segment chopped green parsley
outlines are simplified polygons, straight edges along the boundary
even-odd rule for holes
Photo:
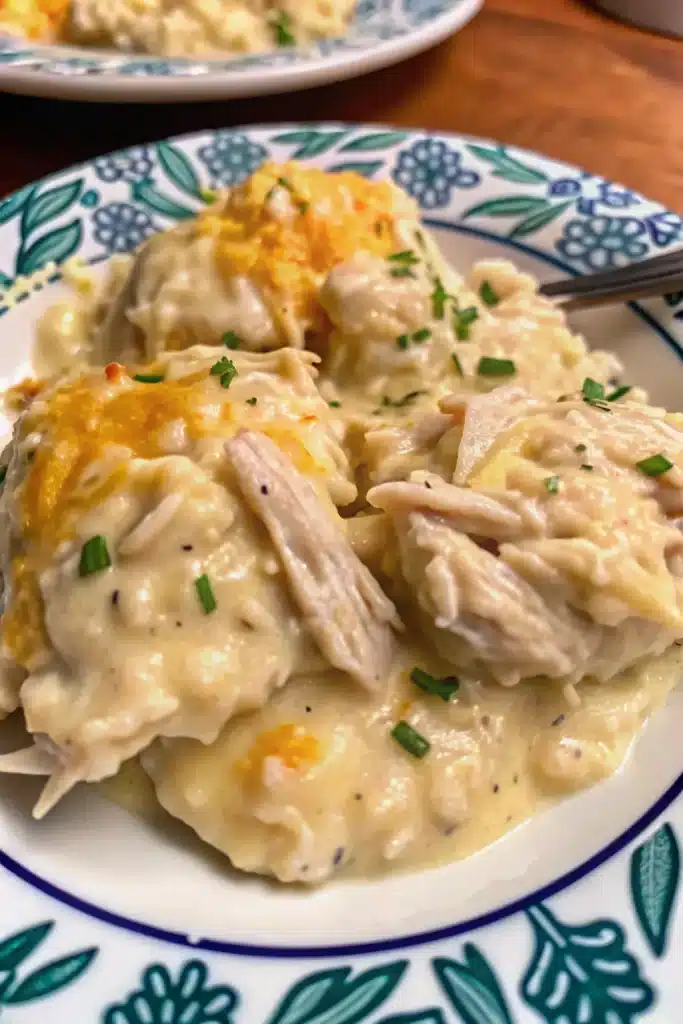
[[[413,266],[421,262],[413,250],[403,250],[390,254],[388,257],[389,262],[406,266]]]
[[[416,276],[410,266],[394,266],[390,271],[391,276],[395,278],[415,278]]]
[[[444,319],[445,313],[445,304],[449,297],[440,278],[436,278],[434,290],[431,295],[433,318],[440,320]]]
[[[488,280],[484,280],[480,286],[479,291],[480,298],[487,306],[492,307],[496,305],[500,302],[500,298]]]
[[[222,337],[222,343],[228,348],[234,350],[240,348],[241,340],[235,331],[230,330],[224,333]]]
[[[150,384],[156,384],[164,381],[164,376],[157,374],[136,374],[133,379],[138,382]]]
[[[421,689],[430,694],[440,697],[443,701],[448,702],[457,691],[460,685],[459,680],[456,676],[445,677],[441,679],[434,677],[422,669],[416,666],[411,672],[410,677],[411,681]]]
[[[636,467],[647,476],[654,477],[658,477],[673,468],[673,463],[661,453],[649,457],[636,463]]]
[[[209,578],[206,574],[202,574],[201,576],[195,579],[194,583],[199,600],[205,613],[208,614],[216,610],[217,604]]]
[[[397,723],[392,730],[391,735],[409,754],[419,759],[423,758],[430,751],[430,743],[408,723],[402,720]]]
[[[475,306],[471,306],[461,310],[457,308],[454,312],[454,317],[453,321],[456,337],[461,341],[469,340],[471,324],[479,318],[479,312]]]
[[[624,385],[617,388],[608,395],[606,397],[606,401],[613,402],[618,400],[623,397],[627,394],[632,390],[632,386],[628,386]]]
[[[278,13],[277,19],[273,23],[276,44],[280,47],[292,46],[296,44],[296,39],[291,30],[291,20],[289,16],[286,12],[282,11]]]
[[[222,388],[229,388],[233,380],[238,374],[237,369],[233,361],[224,356],[211,367],[210,374],[214,376],[219,376]]]
[[[477,373],[482,376],[509,376],[516,374],[516,367],[514,361],[508,359],[488,357],[483,356],[480,360],[477,369]]]
[[[111,566],[111,560],[105,539],[101,534],[90,538],[82,547],[79,565],[79,576],[84,577],[99,572]]]

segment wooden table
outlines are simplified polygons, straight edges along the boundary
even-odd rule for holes
[[[683,41],[664,38],[616,23],[577,0],[486,0],[485,9],[461,33],[429,52],[398,66],[352,81],[289,96],[174,106],[134,106],[74,104],[0,96],[0,122],[3,134],[0,156],[0,195],[45,174],[112,149],[201,128],[283,120],[330,119],[379,122],[463,132],[527,146],[576,163],[636,189],[679,210],[683,208],[683,120],[680,116],[680,90],[683,83]]]

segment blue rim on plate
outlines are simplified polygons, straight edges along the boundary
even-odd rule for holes
[[[215,938],[194,938],[108,910],[33,871],[5,842],[0,847],[0,893],[8,910],[7,938],[0,942],[0,1008],[53,996],[56,1024],[81,1022],[68,1007],[88,1008],[88,1019],[106,1024],[258,1024],[358,1024],[382,1008],[382,1024],[443,1024],[450,1018],[470,1024],[517,1024],[540,1020],[550,1024],[636,1024],[644,1015],[656,1022],[676,1019],[661,1015],[682,1005],[674,935],[683,925],[679,901],[683,778],[680,774],[623,829],[556,878],[487,913],[443,927],[392,935],[373,941],[314,944],[243,943]],[[193,215],[202,206],[202,190],[236,184],[267,158],[311,160],[330,170],[352,169],[370,177],[389,175],[418,201],[427,224],[438,230],[486,240],[573,273],[627,263],[678,245],[683,237],[682,218],[628,189],[559,162],[494,142],[373,126],[322,124],[265,126],[201,133],[110,154],[28,186],[0,202],[0,320],[5,332],[36,298],[30,287],[11,310],[1,304],[3,291],[22,292],[21,277],[41,271],[50,280],[50,266],[80,253],[92,263],[132,249],[152,233]],[[651,334],[683,360],[683,293],[632,308]],[[49,934],[44,918],[55,919],[68,947],[86,944],[86,948],[51,961],[25,978],[19,968]],[[127,981],[103,981],[101,966],[108,962],[108,980],[127,963]],[[406,959],[381,963],[375,957],[404,950]]]
[[[263,53],[230,56],[222,59],[164,58],[59,45],[40,45],[0,34],[0,86],[10,91],[67,98],[137,101],[220,98],[290,91],[354,76],[403,60],[443,40],[466,24],[479,9],[483,0],[359,0],[355,18],[344,36],[321,41],[308,47],[282,48]]]

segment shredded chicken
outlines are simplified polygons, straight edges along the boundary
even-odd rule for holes
[[[662,478],[648,476],[637,463],[664,450],[673,458],[683,450],[683,433],[658,410],[630,404],[604,409],[581,402],[526,405],[527,417],[518,415],[525,397],[521,394],[514,417],[504,415],[497,435],[490,420],[466,487],[452,485],[433,475],[416,472],[408,482],[385,483],[369,491],[368,502],[390,514],[398,540],[400,565],[408,600],[417,595],[421,615],[440,652],[456,665],[475,664],[508,686],[539,674],[574,684],[588,674],[605,680],[644,657],[663,652],[683,631],[683,538],[676,522],[683,499],[683,473],[673,464]]]
[[[347,672],[369,689],[378,690],[385,681],[393,646],[390,624],[397,625],[396,610],[371,574],[354,553],[343,532],[341,522],[335,525],[332,510],[325,507],[312,486],[266,436],[245,431],[226,443],[226,450],[245,498],[264,523],[283,562],[294,597],[305,617],[309,630],[332,665]]]
[[[454,483],[464,483],[478,461],[484,457],[499,434],[530,411],[538,402],[523,388],[511,385],[498,388],[491,392],[478,395],[449,395],[440,403],[442,412],[455,417],[465,414],[453,478]]]

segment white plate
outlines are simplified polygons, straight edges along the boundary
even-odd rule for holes
[[[299,90],[361,75],[406,59],[434,45],[458,31],[476,14],[484,0],[358,0],[356,16],[346,35],[307,47],[283,48],[266,53],[215,59],[170,59],[83,48],[41,45],[0,36],[0,90],[29,95],[100,102],[176,102],[251,96]]]
[[[683,1002],[683,919],[678,894],[683,813],[680,742],[683,696],[679,691],[643,731],[624,769],[608,782],[564,802],[466,862],[370,883],[334,884],[320,891],[288,890],[235,874],[201,851],[185,830],[162,836],[83,786],[38,825],[28,815],[37,788],[31,780],[0,780],[0,1018],[70,1024],[536,1024],[677,1024]],[[681,244],[682,219],[628,190],[546,158],[488,142],[373,127],[287,125],[205,133],[111,155],[28,187],[0,204],[0,267],[6,288],[18,276],[78,253],[96,263],[200,208],[200,188],[234,184],[266,158],[300,158],[331,170],[349,166],[370,176],[390,175],[415,197],[448,256],[463,267],[482,255],[506,254],[540,277],[625,263]],[[631,379],[647,386],[657,401],[681,409],[683,294],[672,299],[582,316],[581,325],[596,342],[616,348]],[[0,375],[14,381],[27,370],[32,324],[63,288],[55,279],[1,314]]]

